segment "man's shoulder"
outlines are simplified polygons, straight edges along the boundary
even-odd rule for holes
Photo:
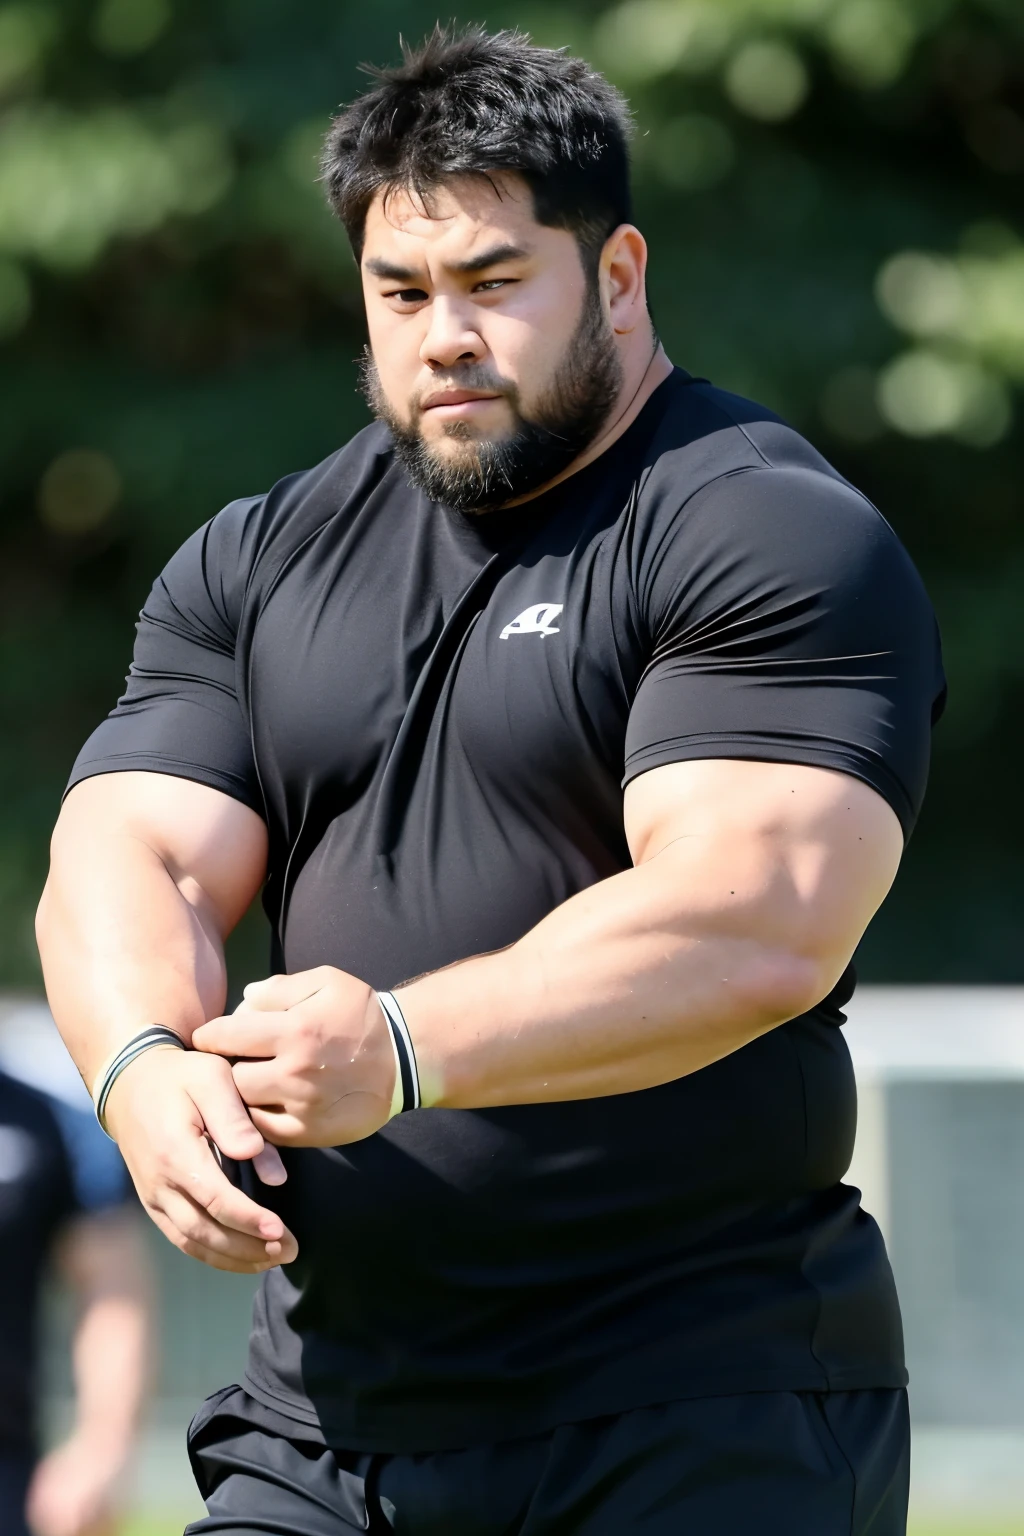
[[[839,486],[847,482],[804,436],[770,408],[678,370],[668,383],[669,394],[647,454],[646,488],[679,504],[714,483],[746,470],[802,471],[819,474]]]
[[[332,520],[340,523],[363,506],[394,465],[393,441],[388,428],[374,422],[314,467],[282,477],[267,492],[234,500],[192,533],[171,557],[156,580],[141,615],[163,631],[201,634],[211,647],[230,654],[235,646],[244,613],[260,611],[260,597],[290,564],[295,554]]]
[[[315,466],[283,476],[267,492],[235,500],[222,509],[200,533],[227,558],[250,570],[273,554],[286,554],[304,541],[316,528],[363,500],[384,477],[395,462],[393,440],[387,426],[374,421]]]
[[[934,655],[936,621],[923,582],[899,536],[869,498],[848,481],[802,436],[772,412],[695,380],[689,406],[665,413],[648,453],[649,477],[637,501],[634,536],[630,543],[640,593],[660,593],[663,603],[684,592],[690,604],[733,605],[737,613],[772,592],[778,602],[802,603],[812,594],[828,593],[836,612],[898,611],[905,627],[915,628],[924,653]]]
[[[752,401],[683,374],[648,444],[636,502],[635,543],[642,557],[662,563],[669,553],[680,570],[706,570],[748,562],[752,568],[814,571],[823,579],[837,578],[843,570],[876,571],[879,559],[917,590],[921,583],[897,534],[865,494],[855,487],[799,432],[772,411]]]

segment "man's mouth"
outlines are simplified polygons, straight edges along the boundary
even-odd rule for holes
[[[502,397],[496,392],[490,392],[461,389],[451,389],[431,393],[422,403],[421,410],[424,415],[428,413],[455,419],[471,417],[479,410],[491,402]]]

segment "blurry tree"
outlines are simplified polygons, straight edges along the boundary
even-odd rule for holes
[[[909,546],[934,594],[945,634],[952,703],[938,737],[930,798],[893,897],[865,943],[862,972],[873,979],[1024,980],[1024,813],[1019,785],[1024,697],[1024,445],[1019,394],[1024,372],[1024,4],[1016,0],[631,0],[610,7],[576,0],[496,4],[459,18],[525,28],[541,42],[582,52],[627,90],[635,109],[638,220],[652,241],[652,303],[670,354],[689,368],[778,408],[879,504]],[[332,107],[360,88],[359,61],[395,58],[398,36],[424,33],[438,13],[410,0],[361,7],[294,0],[7,0],[0,14],[0,982],[36,984],[30,913],[42,879],[47,831],[76,748],[120,692],[135,614],[156,571],[181,539],[225,502],[323,457],[366,419],[353,387],[363,328],[355,267],[316,189],[316,148]]]

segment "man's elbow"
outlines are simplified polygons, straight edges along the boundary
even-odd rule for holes
[[[35,937],[37,946],[41,953],[45,945],[50,929],[52,918],[52,907],[53,901],[49,878],[44,886],[36,910],[34,924]]]
[[[765,1030],[810,1011],[829,994],[845,967],[837,964],[835,958],[787,945],[756,946],[737,970],[735,989],[741,1006],[756,1018]]]

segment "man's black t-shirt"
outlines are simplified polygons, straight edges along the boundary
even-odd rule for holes
[[[924,791],[931,719],[943,689],[935,620],[912,564],[880,514],[777,417],[676,370],[607,453],[559,486],[521,507],[471,518],[433,504],[407,483],[384,426],[372,425],[322,465],[222,511],[174,556],[144,607],[128,691],[82,751],[72,779],[131,768],[185,776],[239,798],[267,820],[271,845],[266,895],[279,971],[334,964],[381,988],[475,953],[510,945],[562,900],[630,865],[623,829],[622,784],[652,766],[689,759],[744,758],[821,765],[862,779],[885,797],[908,832]],[[267,1276],[257,1303],[246,1385],[257,1398],[352,1448],[413,1452],[509,1437],[658,1400],[735,1391],[899,1386],[905,1380],[898,1309],[881,1237],[842,1178],[854,1142],[855,1092],[839,1011],[853,987],[847,977],[821,1006],[698,1073],[652,1090],[572,1103],[405,1114],[357,1145],[285,1153],[290,1179],[272,1198],[299,1239],[298,1261]]]

